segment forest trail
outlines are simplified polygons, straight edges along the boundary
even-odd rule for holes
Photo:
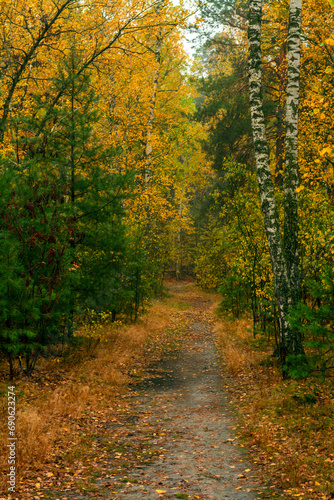
[[[186,499],[191,500],[257,500],[262,489],[256,477],[256,466],[249,463],[235,435],[236,422],[230,409],[212,333],[214,304],[213,299],[197,289],[193,283],[172,284],[169,289],[172,294],[168,334],[157,355],[152,358],[157,360],[145,367],[146,377],[139,382],[134,382],[122,397],[115,417],[104,424],[100,436],[96,436],[94,447],[101,450],[100,458],[94,462],[94,488],[90,491],[74,491],[70,486],[66,490],[50,491],[44,498],[52,500],[85,500],[91,498],[118,500]],[[106,457],[104,443],[111,443]],[[147,348],[154,352],[157,346],[153,345]]]
[[[222,387],[212,335],[210,312],[212,301],[180,284],[171,287],[171,291],[178,302],[188,307],[174,315],[174,330],[183,329],[182,340],[176,355],[166,357],[149,368],[153,376],[146,380],[133,400],[137,412],[144,417],[145,425],[151,428],[159,424],[160,429],[153,444],[160,447],[160,456],[154,463],[138,467],[137,471],[127,475],[128,479],[123,488],[111,496],[112,499],[141,499],[172,498],[232,500],[250,500],[256,498],[257,483],[251,466],[246,462],[242,448],[237,443],[234,433],[235,423],[229,413],[227,398]]]

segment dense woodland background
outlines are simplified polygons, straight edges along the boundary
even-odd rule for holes
[[[0,350],[9,363],[11,376],[18,369],[31,374],[40,355],[57,357],[65,345],[85,341],[76,334],[80,330],[92,342],[89,325],[104,321],[134,321],[152,298],[162,294],[165,275],[193,276],[204,289],[218,290],[222,297],[221,309],[235,317],[252,314],[254,335],[261,342],[278,343],[277,304],[256,179],[248,95],[247,1],[206,2],[198,8],[196,20],[184,6],[161,0],[83,2],[79,0],[47,0],[23,2],[3,0],[0,11],[1,114],[0,119],[1,162],[0,217]],[[301,333],[309,362],[293,374],[300,377],[312,373],[324,375],[332,369],[334,304],[333,231],[334,158],[333,135],[334,22],[333,9],[328,0],[304,0],[302,16],[302,46],[299,145],[300,184],[298,188],[300,240],[301,302],[292,311],[291,322]],[[283,209],[284,136],[289,2],[274,0],[264,3],[263,38],[263,94],[272,173],[280,213]],[[198,33],[198,50],[194,61],[186,54],[181,40],[188,31]]]

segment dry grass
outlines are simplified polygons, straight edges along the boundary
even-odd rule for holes
[[[297,381],[282,381],[279,371],[276,367],[265,362],[273,348],[254,348],[250,331],[250,325],[246,320],[234,321],[217,321],[215,330],[218,346],[220,350],[225,371],[230,373],[232,377],[226,377],[227,385],[240,417],[239,434],[251,450],[253,460],[261,466],[264,478],[269,484],[266,498],[275,498],[279,499],[296,498],[308,500],[334,498],[334,462],[333,423],[334,411],[333,407],[334,389],[332,381],[307,380]]]
[[[59,360],[41,360],[31,378],[20,377],[9,385],[15,385],[16,400],[17,472],[23,486],[31,481],[38,481],[38,476],[48,469],[48,464],[56,463],[57,457],[62,456],[62,466],[65,460],[68,467],[90,448],[90,433],[82,431],[109,419],[115,410],[113,403],[122,393],[129,382],[140,376],[142,366],[149,355],[146,348],[151,339],[156,339],[163,335],[168,319],[168,308],[162,303],[155,303],[146,316],[135,325],[104,326],[102,332],[102,341],[94,352],[94,356],[88,351],[81,350],[80,354],[71,355]],[[7,431],[3,424],[0,433],[0,467],[3,472],[8,473]],[[7,420],[7,387],[10,383],[3,377],[0,387],[1,398],[0,419],[4,424]],[[0,491],[7,491],[6,477],[3,473],[0,484]],[[2,374],[7,368],[3,365]]]
[[[214,330],[220,351],[223,355],[224,362],[229,372],[234,375],[251,370],[253,366],[257,365],[265,356],[261,353],[252,348],[250,342],[253,338],[253,335],[250,331],[248,320],[242,319],[234,322],[216,322]]]

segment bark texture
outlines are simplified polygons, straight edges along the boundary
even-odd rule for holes
[[[283,188],[284,153],[285,134],[284,123],[284,115],[285,107],[283,101],[283,96],[285,95],[286,73],[286,67],[285,63],[287,52],[287,42],[284,41],[281,46],[280,55],[277,61],[277,70],[279,81],[278,80],[279,90],[279,98],[276,115],[277,122],[276,129],[276,158],[275,181],[275,185],[280,188]]]
[[[293,301],[295,303],[299,300],[300,280],[299,265],[298,236],[298,196],[297,189],[299,185],[298,152],[298,120],[299,98],[300,64],[300,50],[301,16],[302,0],[290,0],[290,11],[288,45],[287,99],[286,104],[285,160],[284,181],[284,209],[285,213],[284,224],[284,249],[287,262]]]

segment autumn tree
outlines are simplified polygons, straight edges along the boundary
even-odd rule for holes
[[[1,33],[1,45],[0,52],[2,72],[1,76],[3,89],[1,98],[3,102],[2,114],[0,118],[0,142],[4,140],[8,119],[14,101],[15,106],[24,99],[28,84],[33,77],[33,66],[36,66],[36,55],[41,48],[46,46],[53,47],[59,36],[59,21],[76,7],[78,0],[64,0],[48,4],[43,6],[22,4],[21,6],[10,1],[4,0],[1,6],[1,14],[0,23],[2,28]]]

